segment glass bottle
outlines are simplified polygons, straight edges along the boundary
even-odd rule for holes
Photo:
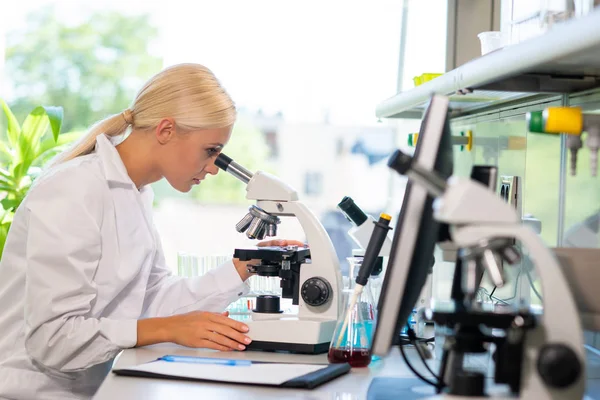
[[[372,335],[375,327],[376,315],[375,309],[372,298],[365,289],[357,297],[354,292],[355,283],[352,280],[351,287],[344,295],[348,299],[344,312],[337,325],[333,335],[328,355],[329,362],[334,363],[348,363],[353,367],[365,367],[369,365],[371,361],[371,353]]]

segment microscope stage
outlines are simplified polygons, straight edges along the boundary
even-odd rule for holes
[[[245,249],[235,249],[234,254],[234,258],[238,258],[242,261],[247,261],[257,259],[273,262],[289,261],[292,263],[305,262],[303,261],[310,258],[310,250],[308,247],[288,246],[272,246],[270,247],[261,247]]]

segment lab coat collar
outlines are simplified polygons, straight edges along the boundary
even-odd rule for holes
[[[129,176],[121,158],[115,147],[109,138],[104,134],[97,135],[95,150],[98,154],[102,162],[105,176],[108,181],[128,185],[135,185]]]
[[[135,190],[137,190],[134,183],[129,176],[125,166],[115,146],[105,134],[101,134],[97,136],[95,150],[98,154],[102,162],[105,176],[108,182],[128,186]],[[149,185],[144,185],[139,191],[144,204],[147,208],[151,208],[154,197],[152,189]]]

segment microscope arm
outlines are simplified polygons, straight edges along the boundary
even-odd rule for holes
[[[536,272],[541,279],[543,291],[543,315],[540,320],[540,326],[527,336],[526,347],[522,369],[523,382],[521,394],[522,398],[539,398],[558,399],[583,398],[585,387],[585,357],[583,335],[580,319],[575,302],[560,266],[550,249],[545,246],[540,239],[530,228],[520,225],[475,225],[457,228],[452,235],[455,243],[462,247],[467,247],[475,245],[482,240],[494,237],[513,237],[519,240],[529,250],[529,254],[534,262]],[[566,344],[576,353],[581,365],[581,372],[577,381],[567,389],[557,389],[549,387],[542,379],[537,368],[538,357],[542,348],[549,344]]]
[[[306,304],[301,297],[300,302],[299,315],[303,316],[307,308],[311,308],[313,314],[317,313],[324,318],[333,318],[337,320],[341,310],[341,301],[340,294],[342,290],[342,278],[338,258],[330,238],[322,224],[307,206],[299,201],[282,202],[264,201],[257,201],[257,205],[270,214],[281,216],[295,216],[301,224],[311,251],[311,263],[303,265],[301,271],[300,282],[304,282],[308,276],[322,277],[328,281],[331,286],[333,296],[328,305],[317,309]]]
[[[248,182],[246,189],[247,193],[246,198],[250,200],[255,200],[259,201],[264,200],[281,201],[285,202],[290,201],[298,201],[298,195],[296,190],[292,187],[277,177],[268,173],[261,171],[257,171]],[[264,211],[271,212],[266,210]]]
[[[246,199],[257,201],[257,206],[265,212],[273,216],[284,216],[297,217],[306,235],[311,254],[311,262],[303,265],[300,272],[300,285],[306,284],[307,292],[321,296],[328,291],[329,300],[324,304],[312,306],[304,301],[304,295],[299,300],[299,317],[316,318],[337,321],[341,311],[341,302],[342,280],[338,258],[332,243],[323,226],[313,213],[302,203],[298,201],[298,195],[295,189],[277,177],[263,171],[251,172],[224,154],[220,154],[215,162],[218,167],[228,172],[246,184]]]
[[[397,151],[387,165],[427,189],[430,195],[437,197],[433,204],[435,220],[451,225],[450,233],[454,243],[463,249],[475,249],[490,243],[489,239],[518,239],[527,248],[543,285],[546,289],[543,298],[544,314],[531,329],[525,332],[523,357],[519,372],[520,378],[520,398],[569,399],[583,398],[585,389],[585,359],[582,328],[573,297],[557,260],[535,232],[521,223],[520,215],[486,186],[468,179],[453,177],[445,181],[434,172],[422,168],[409,156]],[[524,325],[523,318],[515,318],[512,323],[516,329]],[[518,343],[519,339],[509,336],[505,340]]]
[[[598,282],[600,282],[600,268],[598,268],[598,261],[600,258],[600,249],[590,248],[554,248],[553,250],[558,258],[564,274],[575,299],[579,312],[583,328],[592,331],[600,331],[600,298],[598,295]]]
[[[526,347],[521,372],[522,380],[521,398],[546,398],[550,399],[583,398],[585,386],[585,357],[581,324],[575,301],[558,261],[551,250],[547,248],[537,234],[528,227],[521,224],[515,211],[494,193],[478,183],[465,179],[450,178],[444,192],[434,203],[435,217],[438,221],[452,224],[451,234],[453,243],[462,248],[475,247],[487,239],[500,238],[516,238],[527,249],[543,287],[543,314],[537,327],[526,335]],[[579,361],[581,371],[575,383],[564,389],[554,388],[544,381],[538,368],[538,360],[547,346],[556,344],[566,344],[574,353]]]

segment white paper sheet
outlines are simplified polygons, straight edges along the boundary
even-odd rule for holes
[[[291,364],[269,363],[254,363],[250,366],[231,366],[160,361],[156,361],[136,366],[127,368],[127,370],[134,370],[160,374],[170,376],[223,382],[248,383],[272,385],[279,385],[287,381],[324,368],[326,365]]]

